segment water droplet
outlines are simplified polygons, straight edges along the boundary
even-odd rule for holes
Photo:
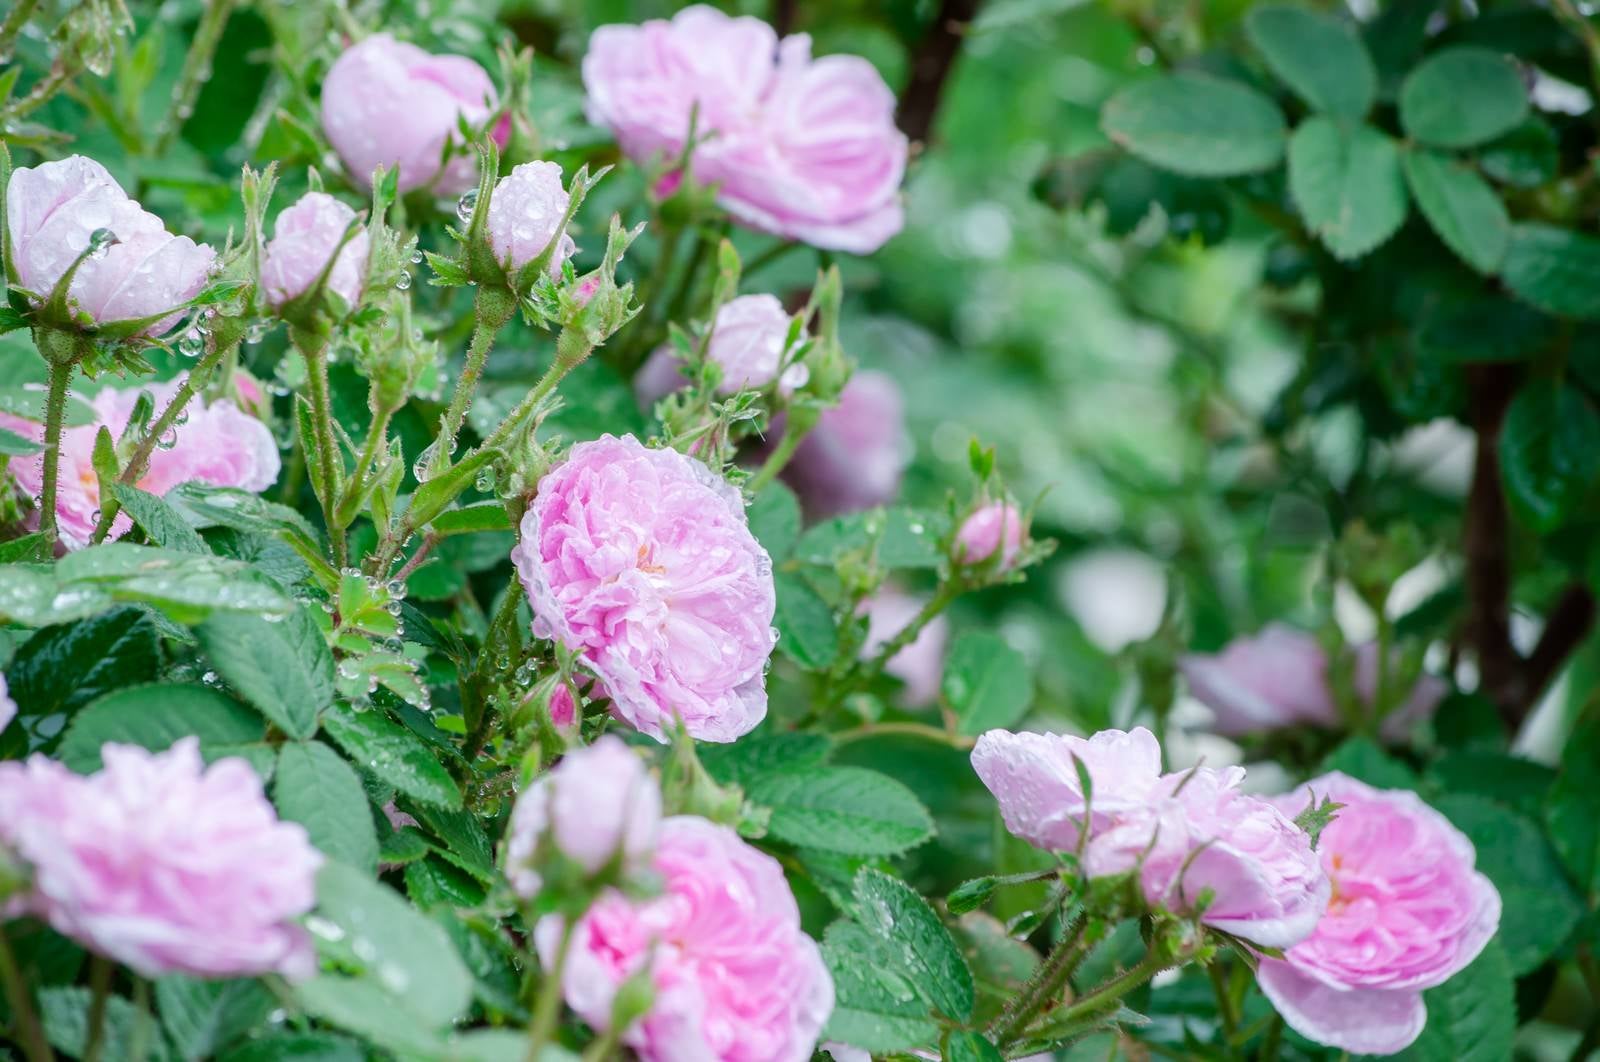
[[[403,580],[397,578],[391,580],[387,583],[385,588],[391,597],[402,601],[406,595],[406,586]]]
[[[780,630],[775,625],[769,629],[769,635],[771,643],[775,645],[779,640],[781,636]]]
[[[220,679],[216,672],[208,670],[201,675],[201,682],[207,685],[215,686],[220,684]]]
[[[475,482],[475,486],[478,491],[487,493],[493,490],[495,483],[494,473],[491,468],[485,467],[478,471]]]
[[[312,915],[303,920],[305,927],[315,936],[331,942],[338,942],[345,937],[345,930],[336,924],[320,916]]]
[[[414,249],[408,260],[413,264],[419,264],[423,262],[424,258],[423,252],[419,249]]]
[[[456,211],[457,217],[463,225],[470,225],[478,196],[477,190],[473,189],[463,194],[457,202]]]
[[[157,447],[164,451],[169,451],[175,448],[178,439],[176,427],[171,427],[157,441]]]
[[[419,455],[413,465],[413,474],[419,483],[427,482],[433,474],[434,470],[432,466],[438,455],[439,449],[437,439],[426,447]]]
[[[189,358],[198,358],[205,350],[205,341],[202,333],[197,326],[185,332],[180,336],[177,342],[177,350],[180,355]]]
[[[401,291],[407,291],[411,285],[412,277],[410,271],[401,271],[398,276],[395,283],[396,288]]]

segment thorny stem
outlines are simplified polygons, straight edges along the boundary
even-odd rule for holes
[[[338,508],[342,510],[359,498],[363,490],[379,449],[383,445],[393,413],[387,408],[378,410],[370,423],[367,434],[355,468],[340,497]]]
[[[457,436],[499,330],[508,322],[515,311],[516,301],[509,291],[488,287],[480,287],[474,304],[475,324],[464,367],[441,427],[437,452],[441,458],[448,459],[454,452]]]
[[[955,580],[942,584],[914,618],[893,637],[882,646],[874,656],[860,671],[863,678],[870,678],[880,673],[891,659],[917,639],[923,629],[947,607],[960,593],[962,588]]]
[[[56,503],[58,488],[61,442],[68,389],[79,358],[75,357],[67,360],[51,360],[46,401],[43,465],[43,478],[40,501],[40,529],[53,544],[57,537]]]
[[[171,107],[159,128],[150,154],[151,158],[161,158],[192,113],[201,88],[210,75],[214,56],[236,0],[208,0],[175,88]]]
[[[3,983],[13,1020],[22,1032],[19,1039],[29,1062],[53,1062],[54,1055],[44,1035],[10,943],[0,930],[0,979]]]
[[[1054,948],[1016,995],[1010,1000],[991,1026],[990,1034],[996,1045],[1002,1047],[1019,1038],[1023,1031],[1044,1008],[1062,993],[1082,957],[1081,945],[1085,924],[1080,919]]]
[[[346,542],[342,529],[336,526],[336,501],[340,487],[337,469],[340,465],[334,428],[326,354],[327,344],[325,336],[313,338],[297,333],[295,338],[302,344],[300,348],[306,362],[308,389],[311,401],[313,429],[318,452],[317,459],[322,489],[317,491],[336,565],[342,568],[346,562]]]
[[[1129,992],[1145,983],[1162,971],[1181,964],[1194,956],[1195,946],[1191,945],[1170,956],[1151,951],[1133,967],[1109,979],[1062,1010],[1054,1021],[1063,1025],[1078,1020],[1091,1018],[1111,1009]]]

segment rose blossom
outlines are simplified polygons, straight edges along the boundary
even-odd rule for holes
[[[309,192],[277,215],[273,239],[266,244],[262,266],[262,283],[270,303],[276,308],[306,293],[317,281],[337,249],[338,255],[328,275],[327,288],[338,294],[349,308],[357,305],[364,283],[371,237],[363,227],[346,242],[343,237],[356,217],[355,210],[324,192]]]
[[[401,193],[424,187],[441,196],[461,195],[476,183],[477,162],[471,151],[462,147],[458,125],[463,119],[470,128],[486,123],[497,103],[492,79],[476,61],[457,55],[433,55],[381,32],[352,45],[334,62],[323,83],[321,112],[324,130],[353,180],[367,187],[377,166],[399,167],[398,186]],[[453,145],[451,158],[440,168],[447,143]],[[507,130],[496,129],[496,139],[503,144]]]
[[[4,730],[16,716],[18,707],[10,695],[4,673],[0,671],[0,732]]]
[[[721,368],[722,377],[717,389],[721,394],[733,394],[746,389],[762,389],[777,380],[780,392],[788,395],[805,382],[806,370],[803,365],[793,365],[781,373],[792,319],[777,297],[769,294],[753,294],[733,298],[719,309],[714,320],[707,349],[707,357]]]
[[[614,735],[604,735],[592,745],[569,752],[556,767],[540,777],[518,797],[507,833],[505,856],[507,876],[517,894],[529,900],[539,892],[543,878],[536,867],[548,843],[592,877],[618,858],[631,869],[648,862],[661,824],[661,796],[657,782],[649,774],[642,760]]]
[[[511,554],[530,602],[536,636],[555,639],[578,656],[602,683],[618,717],[663,742],[681,719],[695,739],[730,742],[755,726],[766,714],[764,669],[772,651],[775,592],[770,558],[750,533],[739,492],[699,461],[675,451],[648,449],[630,435],[575,444],[567,460],[544,477],[522,521],[520,542]]]
[[[323,860],[299,824],[280,822],[253,769],[242,759],[226,758],[204,767],[196,737],[184,737],[165,752],[153,753],[135,746],[108,744],[103,747],[104,769],[85,778],[38,754],[25,762],[0,763],[0,842],[31,868],[31,890],[24,898],[25,907],[63,934],[150,977],[176,972],[205,977],[234,977],[276,972],[292,977],[310,976],[316,962],[308,935],[295,921],[315,904],[314,875]]]
[[[906,428],[902,395],[893,378],[881,372],[863,371],[855,373],[840,394],[838,404],[824,411],[784,471],[784,478],[795,490],[812,516],[823,517],[864,510],[893,501],[913,452]]]
[[[926,623],[913,641],[891,657],[885,666],[886,672],[904,682],[903,698],[907,704],[919,706],[933,703],[939,696],[949,627],[947,618],[942,613]],[[861,650],[863,657],[871,657],[919,615],[926,602],[886,585],[862,603],[861,608],[868,616],[868,631]]]
[[[142,319],[180,306],[201,292],[216,255],[211,247],[167,232],[162,221],[130,198],[102,164],[78,155],[14,170],[7,187],[6,210],[15,271],[20,285],[43,301],[66,272],[90,246],[92,235],[102,229],[114,235],[116,241],[81,262],[67,290],[72,305],[99,324]],[[170,313],[143,330],[143,335],[162,335],[180,319],[181,313]]]
[[[833,1006],[833,986],[817,945],[801,930],[798,909],[779,862],[742,841],[732,829],[697,818],[681,816],[664,820],[653,866],[663,881],[659,897],[635,901],[614,890],[601,897],[576,924],[562,981],[566,1001],[596,1030],[608,1027],[617,990],[629,976],[648,966],[655,993],[652,1008],[620,1037],[646,1062],[693,1059],[747,1062],[805,1062]],[[564,931],[560,916],[546,916],[535,928],[538,951],[547,969],[552,965]]]
[[[967,564],[980,564],[999,554],[998,567],[1002,570],[1013,567],[1020,552],[1025,534],[1024,518],[1015,506],[1004,503],[991,503],[980,508],[967,517],[960,527],[956,536],[955,551],[959,560]]]
[[[1215,713],[1214,732],[1229,737],[1299,725],[1334,728],[1341,724],[1340,713],[1328,680],[1328,658],[1314,636],[1280,624],[1269,624],[1257,636],[1236,638],[1220,654],[1187,654],[1178,662],[1192,694]],[[1425,674],[1380,724],[1380,733],[1388,740],[1402,740],[1414,725],[1431,715],[1449,688],[1443,681]],[[1356,650],[1354,684],[1356,694],[1369,704],[1376,698],[1378,650],[1374,642]]]
[[[495,255],[509,272],[515,272],[538,257],[560,233],[559,243],[549,262],[549,274],[559,278],[564,261],[575,251],[574,241],[561,230],[571,200],[563,185],[561,167],[553,162],[522,163],[496,184],[490,203],[487,220],[488,236]]]
[[[189,418],[171,430],[171,446],[153,448],[145,474],[136,485],[146,491],[160,496],[188,481],[260,492],[275,482],[281,465],[276,444],[269,429],[225,398],[205,405],[197,396],[185,408]],[[100,504],[98,479],[91,460],[98,427],[104,425],[118,438],[128,423],[140,392],[148,390],[154,401],[154,416],[159,416],[180,385],[176,380],[126,389],[104,388],[89,402],[97,416],[93,423],[64,430],[62,435],[56,509],[59,535],[68,549],[86,546],[97,523]],[[42,492],[43,463],[42,456],[11,460],[11,471],[20,489],[38,500]],[[0,426],[39,442],[44,437],[42,424],[0,413]],[[132,526],[125,514],[119,514],[107,536],[118,538]]]
[[[909,145],[894,123],[894,96],[873,66],[858,56],[811,57],[809,35],[796,34],[779,41],[771,27],[757,18],[729,16],[702,4],[681,10],[672,20],[600,27],[594,32],[582,68],[590,119],[613,130],[623,150],[637,162],[669,162],[681,155],[689,136],[691,111],[696,112],[694,176],[718,189],[718,201],[735,219],[753,228],[837,250],[869,254],[904,225],[899,192]]]
[[[1287,814],[1297,814],[1313,800],[1331,799],[1344,805],[1320,835],[1317,854],[1332,883],[1333,897],[1312,936],[1286,951],[1284,960],[1262,959],[1257,977],[1261,988],[1290,1026],[1311,1040],[1358,1054],[1394,1054],[1414,1042],[1428,1019],[1421,991],[1442,984],[1473,961],[1498,929],[1502,901],[1490,880],[1475,869],[1474,845],[1439,812],[1407,790],[1378,790],[1335,771],[1309,782],[1278,801]]]

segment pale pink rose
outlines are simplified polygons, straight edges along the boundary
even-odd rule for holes
[[[1090,836],[1085,846],[1087,866],[1093,876],[1131,870],[1155,831],[1148,813],[1162,796],[1161,749],[1152,732],[1139,726],[1131,731],[1103,730],[1087,739],[1070,735],[1025,733],[991,730],[979,737],[971,755],[972,767],[997,800],[1008,832],[1046,851],[1077,852],[1086,821]],[[1091,792],[1085,796],[1073,757],[1085,767],[1091,781]]]
[[[19,284],[43,301],[70,267],[90,246],[92,236],[101,229],[114,234],[116,241],[81,263],[67,290],[73,306],[100,324],[141,319],[179,308],[201,291],[215,261],[214,249],[183,236],[172,236],[159,218],[139,207],[99,162],[77,155],[13,171],[7,189],[6,214]],[[168,331],[183,315],[173,311],[142,331],[155,337]]]
[[[15,701],[10,697],[4,673],[0,673],[0,732],[4,730],[16,716],[18,709]]]
[[[170,446],[158,446],[152,451],[145,475],[135,485],[158,496],[187,481],[261,492],[274,483],[281,466],[276,443],[269,429],[225,398],[206,405],[197,397],[186,406],[187,419],[171,431]],[[128,423],[140,391],[149,391],[154,401],[153,418],[160,415],[178,387],[178,380],[125,389],[104,388],[90,402],[98,417],[94,422],[62,432],[56,506],[59,538],[70,549],[87,545],[99,518],[99,483],[91,459],[98,427],[104,425],[118,438]],[[10,469],[19,487],[37,501],[43,489],[43,461],[41,456],[12,459]],[[43,437],[43,424],[0,413],[0,426],[39,442]],[[118,538],[133,526],[123,513],[113,522],[108,538]]]
[[[1311,1040],[1358,1054],[1394,1054],[1417,1038],[1428,1019],[1421,991],[1442,984],[1473,961],[1498,929],[1501,907],[1499,894],[1486,876],[1474,869],[1475,851],[1467,837],[1411,791],[1375,789],[1337,772],[1313,780],[1278,801],[1288,815],[1298,814],[1314,799],[1330,798],[1344,805],[1321,834],[1316,852],[1332,884],[1332,899],[1312,936],[1286,951],[1284,960],[1262,959],[1257,982],[1289,1025]]]
[[[1328,656],[1314,636],[1274,622],[1255,635],[1236,638],[1219,654],[1187,654],[1178,661],[1192,694],[1215,713],[1214,732],[1230,737],[1300,725],[1331,729],[1339,727],[1342,721],[1328,678]],[[1395,707],[1380,725],[1380,733],[1386,740],[1401,741],[1416,724],[1431,715],[1449,686],[1433,676],[1422,676],[1401,704]],[[1369,643],[1356,650],[1354,684],[1357,695],[1370,704],[1376,694],[1377,644]]]
[[[508,271],[517,271],[543,253],[560,230],[571,199],[563,186],[561,166],[551,162],[537,161],[519,165],[497,183],[490,203],[487,224],[489,240],[496,256]],[[556,250],[550,258],[549,273],[559,278],[564,263],[576,249],[571,237],[562,232]]]
[[[948,619],[942,614],[936,616],[924,626],[915,639],[892,657],[885,666],[886,672],[904,682],[903,699],[907,704],[917,706],[931,704],[939,699],[945,652],[949,636]],[[860,605],[868,618],[868,632],[861,650],[863,657],[872,657],[920,613],[927,601],[904,593],[890,586],[884,586]]]
[[[637,402],[641,408],[648,411],[660,400],[688,385],[690,381],[682,374],[682,363],[674,347],[670,344],[662,344],[653,351],[634,374],[632,385]]]
[[[315,905],[315,874],[323,860],[298,824],[280,822],[256,774],[243,759],[226,758],[204,767],[196,737],[184,737],[163,753],[113,743],[103,746],[104,769],[85,778],[38,754],[27,761],[0,763],[0,841],[31,869],[31,889],[23,903],[59,932],[150,977],[176,972],[205,977],[242,977],[274,972],[296,979],[314,974],[316,961],[308,934],[295,922]]]
[[[529,599],[537,637],[554,639],[573,652],[602,683],[618,717],[658,740],[667,741],[680,718],[693,738],[726,743],[751,730],[766,714],[764,670],[772,651],[775,592],[770,558],[749,532],[740,493],[702,463],[676,451],[645,448],[636,438],[608,436],[575,445],[567,459],[543,478],[522,522],[520,542],[511,555]]]
[[[663,886],[657,898],[635,901],[614,890],[601,897],[577,923],[562,982],[566,1001],[594,1029],[607,1028],[618,987],[631,975],[648,967],[655,992],[652,1008],[620,1037],[645,1062],[686,1062],[691,1059],[733,1062],[802,1062],[809,1059],[834,1002],[833,984],[816,945],[801,929],[798,909],[779,862],[742,841],[733,830],[695,817],[665,819],[653,864]],[[558,915],[540,920],[534,935],[545,967],[551,966],[564,929]]]
[[[487,72],[473,60],[456,55],[434,55],[380,32],[348,48],[330,68],[322,87],[322,121],[324,130],[355,183],[367,188],[378,165],[399,168],[398,187],[402,193],[425,187],[439,196],[458,196],[476,185],[477,162],[473,152],[462,145],[459,123],[475,128],[486,122],[497,106],[495,88]],[[440,168],[447,143],[453,146],[450,159]],[[496,130],[496,139],[504,143],[505,131]]]
[[[578,864],[588,875],[595,876],[616,860],[627,871],[636,871],[649,863],[661,825],[661,796],[658,784],[639,757],[614,735],[604,735],[592,745],[570,751],[555,767],[540,777],[518,797],[506,835],[505,862],[507,877],[516,893],[526,899],[535,897],[543,885],[539,865],[554,850]]]
[[[790,394],[805,382],[807,373],[803,365],[791,365],[780,377],[791,319],[778,298],[768,293],[735,297],[720,308],[714,320],[706,356],[721,368],[722,377],[717,389],[720,393],[731,394],[748,389],[762,389],[777,380],[780,393]]]
[[[857,371],[840,394],[838,404],[824,411],[784,471],[784,479],[793,487],[812,516],[825,517],[864,510],[891,502],[898,492],[903,473],[911,461],[912,447],[906,426],[903,400],[898,386],[891,377],[878,371]]]
[[[345,233],[357,217],[353,208],[322,192],[309,192],[276,216],[273,239],[266,244],[261,272],[262,283],[271,306],[278,307],[306,293],[317,281],[337,249],[338,255],[328,276],[327,289],[337,293],[349,308],[357,305],[364,285],[371,237],[363,227],[341,246]]]
[[[590,119],[611,129],[625,152],[639,162],[669,162],[681,155],[689,136],[691,112],[698,108],[693,166],[696,179],[718,188],[718,201],[734,218],[751,227],[832,249],[861,253],[873,252],[904,225],[899,193],[908,154],[907,140],[894,125],[894,96],[868,61],[855,56],[810,57],[810,38],[802,33],[779,41],[769,25],[752,17],[731,17],[705,5],[694,5],[666,21],[603,26],[595,31],[582,65]]]
[[[980,564],[999,554],[998,568],[1002,570],[1011,568],[1019,555],[1026,532],[1023,516],[1015,506],[1003,503],[991,503],[980,508],[967,517],[960,527],[956,537],[955,552],[958,559],[967,564]]]
[[[1161,790],[1166,799],[1154,807],[1158,833],[1150,838],[1151,848],[1142,865],[1141,880],[1150,903],[1181,912],[1193,912],[1204,893],[1212,896],[1201,917],[1204,923],[1264,947],[1286,948],[1310,936],[1327,906],[1330,886],[1306,833],[1269,802],[1239,791],[1245,771],[1237,767],[1221,770],[1200,767],[1164,776]]]

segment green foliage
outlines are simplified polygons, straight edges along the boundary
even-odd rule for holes
[[[1031,668],[1023,655],[994,633],[973,631],[962,635],[951,648],[945,662],[942,684],[943,698],[958,718],[958,732],[975,736],[991,728],[1012,727],[1026,711],[1033,694]]]
[[[1389,138],[1368,126],[1345,127],[1332,118],[1317,116],[1299,125],[1290,141],[1288,155],[1289,188],[1307,224],[1337,258],[1352,259],[1364,255],[1389,238],[1405,219],[1408,204],[1399,151]]]
[[[313,845],[334,859],[372,874],[378,863],[378,846],[372,810],[359,777],[347,762],[326,745],[316,742],[285,743],[279,751],[274,778],[273,799],[281,818],[304,825]]]
[[[1108,102],[1101,116],[1107,136],[1148,162],[1191,176],[1220,177],[1252,173],[1273,167],[1281,160],[1286,145],[1282,114],[1268,98],[1238,82],[1201,74],[1185,73],[1154,78],[1129,87]]]

